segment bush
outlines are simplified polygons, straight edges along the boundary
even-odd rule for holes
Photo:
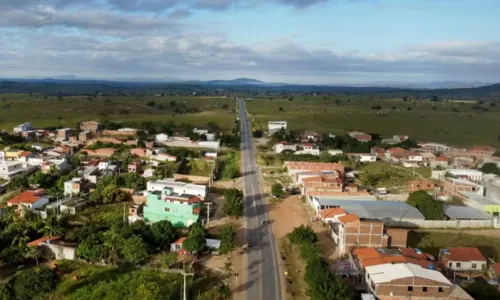
[[[427,192],[423,191],[415,191],[417,192],[410,193],[409,197],[406,203],[418,209],[424,216],[428,220],[441,220],[445,219],[444,210],[444,206],[442,202],[434,199]]]
[[[224,192],[224,199],[225,197],[223,208],[223,212],[226,216],[233,217],[239,217],[243,215],[243,192],[237,189],[229,189]]]
[[[10,279],[8,284],[4,289],[3,294],[12,296],[13,297],[8,299],[17,299],[21,300],[38,299],[55,288],[56,278],[55,273],[50,269],[46,267],[37,267],[21,272]]]
[[[302,225],[300,227],[296,227],[289,235],[289,237],[290,241],[294,244],[302,245],[303,244],[312,244],[317,242],[317,237],[315,233],[311,227]]]

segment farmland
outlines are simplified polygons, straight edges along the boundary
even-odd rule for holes
[[[231,129],[233,124],[233,114],[227,112],[235,107],[232,98],[215,97],[163,96],[79,96],[65,97],[47,96],[39,94],[1,94],[0,99],[0,128],[11,131],[13,127],[21,123],[30,121],[35,128],[56,127],[76,127],[78,122],[89,120],[107,120],[117,122],[132,126],[143,121],[160,121],[164,122],[173,121],[177,123],[186,123],[196,126],[202,126],[210,122],[215,122],[223,129]]]
[[[419,141],[431,141],[447,143],[458,146],[467,146],[477,144],[486,144],[494,146],[500,146],[498,125],[500,125],[500,108],[494,103],[452,101],[432,102],[428,100],[409,100],[364,96],[335,95],[333,96],[299,96],[279,98],[256,99],[248,102],[247,109],[259,128],[266,130],[267,122],[271,120],[283,120],[288,121],[288,129],[298,131],[309,130],[325,133],[344,134],[349,131],[359,130],[369,133],[378,133],[384,136],[391,136],[395,134],[406,134]]]

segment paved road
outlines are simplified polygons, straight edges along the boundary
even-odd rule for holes
[[[244,101],[238,98],[240,109],[240,113],[242,144],[242,168],[244,183],[243,190],[245,197],[244,196],[246,224],[246,237],[254,242],[254,246],[248,249],[246,275],[246,282],[241,283],[246,293],[246,300],[260,299],[265,300],[281,300],[281,293],[279,277],[278,259],[276,252],[275,244],[271,229],[269,225],[261,225],[262,220],[268,220],[267,216],[256,163],[251,130],[251,125],[247,118]]]

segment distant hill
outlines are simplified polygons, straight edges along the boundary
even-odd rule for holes
[[[266,85],[266,83],[255,79],[247,78],[237,78],[239,79],[227,80],[218,80],[204,81],[198,82],[202,84],[215,85]]]

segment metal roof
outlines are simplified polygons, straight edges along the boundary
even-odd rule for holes
[[[412,219],[425,220],[425,217],[421,214],[419,210],[403,202],[385,201],[375,201],[366,199],[364,200],[343,200],[333,199],[326,197],[315,197],[319,204],[322,205],[337,207],[341,207],[350,214],[357,214],[360,218],[385,219],[385,218],[407,220]]]
[[[409,263],[404,263],[402,264],[386,264],[371,266],[365,268],[367,273],[369,274],[372,281],[377,284],[392,282],[394,280],[405,278],[417,277],[443,283],[451,286],[451,282],[441,273],[437,271],[423,268],[421,266]]]
[[[466,202],[468,201],[472,201],[484,206],[492,205],[496,205],[496,206],[500,205],[500,202],[497,201],[491,198],[488,198],[473,192],[461,192],[461,194],[465,195],[467,198]]]
[[[491,216],[481,211],[471,207],[463,206],[445,205],[444,210],[445,215],[452,219],[475,220],[490,220]]]

